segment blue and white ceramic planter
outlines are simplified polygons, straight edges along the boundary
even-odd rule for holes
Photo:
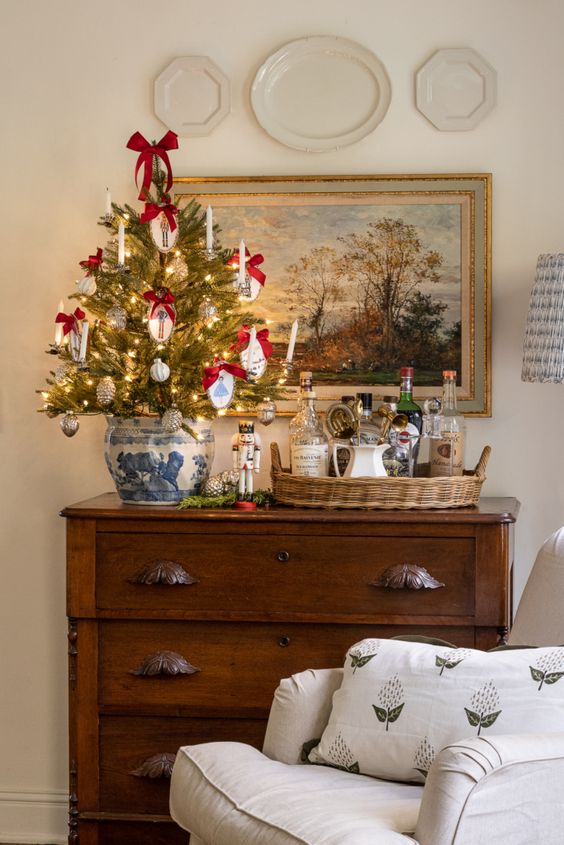
[[[108,426],[105,438],[105,456],[107,465],[121,499],[125,502],[133,504],[167,505],[177,503],[185,496],[198,494],[209,473],[214,456],[214,439],[210,421],[197,422],[190,420],[185,421],[197,435],[198,440],[182,430],[171,434],[164,430],[159,417],[140,417],[128,419],[116,417],[107,417]]]

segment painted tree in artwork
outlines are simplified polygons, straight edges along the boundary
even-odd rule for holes
[[[344,297],[342,285],[342,275],[336,251],[327,245],[316,248],[286,268],[287,277],[285,281],[286,297],[290,311],[295,313],[304,327],[308,327],[310,334],[310,343],[315,353],[320,353],[327,335],[334,326],[335,316]]]
[[[341,260],[343,271],[352,276],[363,289],[365,307],[378,312],[381,322],[380,346],[382,354],[382,364],[392,363],[396,358],[400,317],[421,284],[439,282],[439,269],[444,259],[436,250],[426,249],[419,236],[416,227],[400,219],[385,217],[370,223],[364,232],[350,234],[339,238],[345,250]]]

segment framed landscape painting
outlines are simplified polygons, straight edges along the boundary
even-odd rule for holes
[[[251,308],[257,319],[267,320],[276,357],[285,358],[291,324],[297,319],[299,327],[294,356],[294,376],[288,383],[295,396],[299,370],[312,370],[321,408],[345,394],[370,391],[376,399],[397,393],[400,366],[411,365],[415,368],[414,398],[420,400],[441,394],[442,369],[456,369],[458,405],[465,414],[488,417],[491,413],[490,316],[491,297],[490,278],[491,176],[487,174],[384,176],[181,178],[175,179],[175,202],[181,206],[195,198],[203,207],[211,205],[223,249],[236,249],[242,238],[252,254],[262,253],[266,284]],[[295,401],[280,408],[291,413]]]

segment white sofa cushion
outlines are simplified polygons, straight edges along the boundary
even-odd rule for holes
[[[308,754],[311,762],[328,764],[350,771],[400,781],[424,781],[432,761],[438,752],[448,744],[476,735],[548,733],[562,731],[564,727],[564,648],[523,649],[486,653],[470,649],[451,649],[420,643],[371,639],[355,644],[346,657],[342,687],[334,694],[331,715],[319,745]]]
[[[346,773],[331,768],[284,764],[269,759],[252,747],[239,743],[217,742],[181,748],[177,755],[171,782],[170,807],[172,817],[180,826],[193,833],[208,845],[342,845],[413,845],[414,839],[408,834],[415,829],[423,787],[380,781],[363,776],[353,777]]]

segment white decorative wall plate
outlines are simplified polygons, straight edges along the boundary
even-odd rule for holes
[[[467,130],[475,128],[494,106],[496,101],[496,72],[476,51],[470,48],[439,49],[416,73],[416,102],[418,110],[439,130]]]
[[[385,68],[374,54],[362,46],[350,40],[333,36],[314,36],[290,42],[269,57],[258,71],[251,88],[251,103],[258,121],[269,135],[289,147],[310,152],[320,152],[332,150],[357,142],[373,130],[385,117],[391,98],[391,87]]]
[[[210,134],[215,127],[230,111],[230,99],[229,80],[211,59],[205,56],[188,56],[174,59],[156,79],[154,85],[154,109],[157,116],[167,127],[183,137],[204,136]]]

